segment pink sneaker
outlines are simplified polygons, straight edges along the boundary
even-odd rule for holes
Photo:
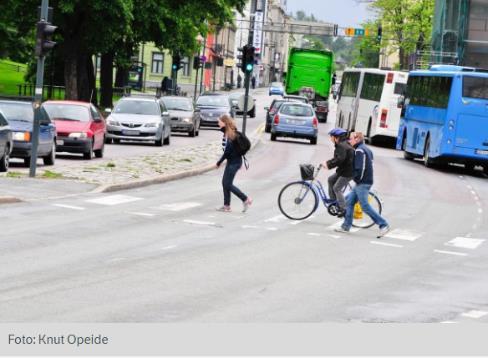
[[[242,212],[245,213],[252,204],[253,200],[252,199],[248,197],[246,201],[244,202],[243,203],[243,208]]]
[[[229,206],[224,205],[224,206],[217,208],[216,210],[220,212],[231,212],[231,207]]]

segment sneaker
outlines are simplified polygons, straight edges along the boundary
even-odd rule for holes
[[[217,208],[216,210],[220,212],[231,212],[231,207],[229,206],[224,205],[224,206]]]
[[[253,201],[251,198],[247,198],[247,200],[243,202],[243,208],[242,212],[245,213],[251,205]]]
[[[378,238],[380,238],[386,235],[390,230],[390,226],[388,225],[385,226],[380,228],[380,231],[377,237]]]
[[[346,210],[340,209],[339,209],[337,213],[337,217],[339,218],[343,218],[345,216],[346,212]]]
[[[335,228],[334,231],[340,233],[349,233],[349,230],[347,230],[341,226],[339,228]]]

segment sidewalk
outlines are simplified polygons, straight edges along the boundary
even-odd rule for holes
[[[180,148],[173,151],[149,155],[121,158],[96,164],[83,162],[76,166],[54,168],[50,171],[46,170],[40,170],[36,178],[31,178],[13,171],[0,174],[0,204],[11,203],[21,201],[32,201],[77,195],[89,192],[112,192],[161,183],[201,174],[212,170],[221,151],[221,141],[219,140],[202,145]],[[253,149],[261,138],[264,126],[260,126],[250,137]]]

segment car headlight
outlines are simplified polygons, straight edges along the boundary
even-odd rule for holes
[[[119,122],[115,120],[108,120],[108,124],[114,126],[120,126],[120,122]]]
[[[148,123],[143,126],[147,127],[154,128],[159,126],[159,123]]]
[[[31,136],[30,132],[13,132],[12,136],[13,140],[18,141],[26,141],[26,142],[30,141],[31,137]]]
[[[83,132],[74,132],[69,134],[69,138],[79,138],[81,139],[88,138],[88,137],[87,133]]]
[[[191,123],[192,120],[189,118],[183,118],[182,121],[186,123]]]

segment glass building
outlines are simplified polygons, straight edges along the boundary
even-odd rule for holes
[[[432,39],[432,46],[431,61],[434,63],[449,63],[475,67],[488,68],[488,0],[436,0]]]

